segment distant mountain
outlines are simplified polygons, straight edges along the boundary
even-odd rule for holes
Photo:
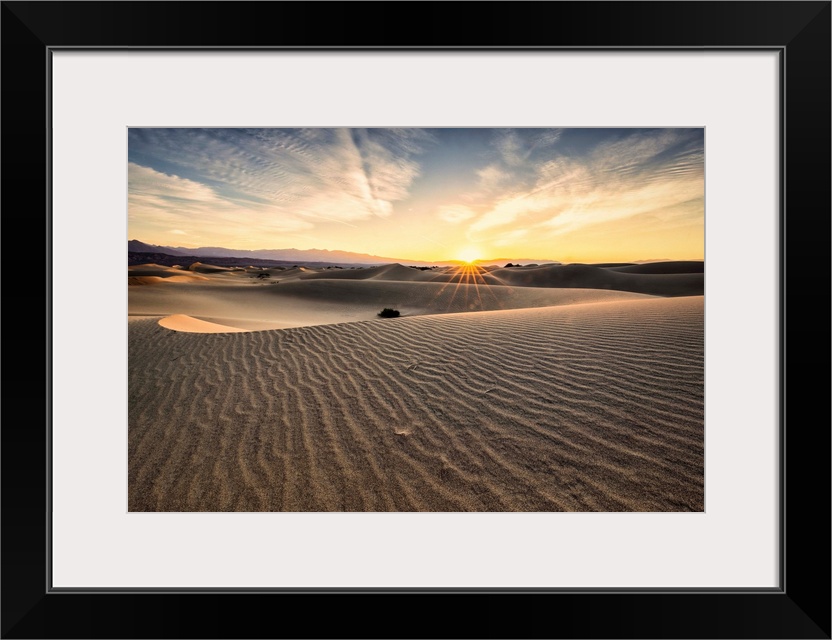
[[[148,244],[135,239],[128,241],[128,252],[155,253],[161,253],[169,255],[188,255],[180,251],[170,247]]]
[[[494,258],[496,259],[479,260],[476,262],[480,265],[494,265],[503,266],[508,263],[511,263],[519,266],[522,265],[536,264],[541,265],[559,265],[563,263],[549,259],[507,258]]]
[[[350,263],[346,265],[328,262],[301,261],[297,262],[291,261],[280,261],[247,257],[245,258],[226,257],[185,256],[154,252],[136,252],[128,251],[128,266],[147,264],[153,264],[167,266],[189,266],[198,262],[204,264],[227,267],[281,267],[288,268],[299,265],[317,269],[330,268],[378,267],[378,264]]]
[[[337,250],[321,250],[317,249],[301,250],[292,248],[284,249],[243,250],[220,247],[203,247],[195,248],[160,246],[144,243],[138,240],[129,240],[127,252],[163,254],[204,258],[231,258],[249,260],[266,260],[301,264],[320,263],[335,265],[367,265],[398,264],[418,266],[447,266],[465,264],[457,260],[449,260],[429,262],[387,257]],[[508,262],[516,264],[550,264],[555,261],[547,259],[532,259],[500,258],[477,261],[482,265],[503,265]]]
[[[241,250],[219,247],[206,247],[192,248],[174,247],[174,251],[181,255],[193,255],[203,257],[224,257],[247,258],[299,262],[318,262],[355,264],[359,263],[384,264],[403,262],[399,259],[337,250],[321,250],[317,249],[301,250],[292,248],[284,249]]]
[[[362,266],[399,263],[417,266],[445,266],[453,263],[447,261],[443,262],[427,262],[393,258],[336,250],[326,250],[312,249],[308,250],[288,249],[241,250],[219,247],[205,247],[193,248],[152,245],[136,240],[129,240],[128,245],[128,253],[159,254],[205,258],[234,258],[236,264],[238,260],[260,261],[262,260],[303,264],[320,263],[330,265],[336,264]]]

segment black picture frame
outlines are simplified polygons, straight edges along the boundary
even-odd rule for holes
[[[830,350],[830,2],[747,2],[324,3],[266,2],[2,2],[2,122],[3,298],[11,311],[3,323],[2,494],[2,638],[197,637],[382,637],[830,638]],[[503,590],[322,590],[238,593],[221,589],[198,591],[59,592],[50,587],[49,577],[51,377],[49,339],[51,328],[49,89],[51,51],[67,47],[97,49],[140,47],[201,49],[263,47],[296,48],[489,48],[726,49],[766,49],[779,51],[783,83],[781,97],[781,373],[781,585],[771,590]],[[22,309],[41,324],[16,322],[14,309]],[[314,606],[321,614],[310,620],[299,605]],[[21,264],[38,265],[15,276]],[[381,621],[399,620],[392,629]]]

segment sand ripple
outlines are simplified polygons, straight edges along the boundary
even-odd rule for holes
[[[144,511],[702,511],[704,504],[703,297],[608,302],[561,307],[425,316],[255,332],[216,334],[175,333],[159,326],[155,317],[129,320],[129,510]]]

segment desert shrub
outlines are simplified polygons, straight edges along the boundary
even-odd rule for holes
[[[400,311],[390,308],[385,308],[377,314],[380,317],[387,318],[400,317]]]

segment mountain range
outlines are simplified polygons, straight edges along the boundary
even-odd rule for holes
[[[326,263],[336,265],[373,265],[397,263],[418,266],[448,266],[460,264],[461,261],[450,260],[433,262],[416,261],[402,258],[394,258],[336,250],[313,249],[301,250],[292,248],[286,249],[243,250],[218,247],[202,247],[196,248],[174,247],[150,244],[134,239],[128,241],[128,252],[137,253],[148,253],[207,258],[231,258],[261,260],[270,260],[299,263]],[[498,264],[510,261],[516,263],[551,263],[555,261],[546,259],[532,260],[534,259],[497,258],[477,261],[484,264]]]

